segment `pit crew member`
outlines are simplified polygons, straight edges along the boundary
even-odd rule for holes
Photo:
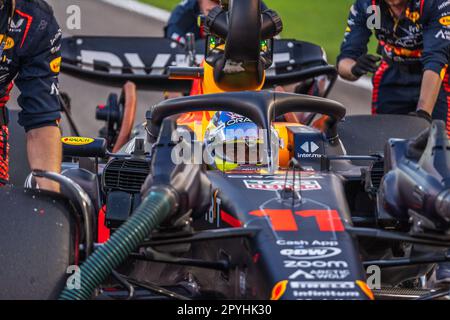
[[[374,73],[373,82],[373,95],[372,114],[413,114],[431,121],[432,118],[445,121],[450,136],[450,88],[448,68],[450,41],[450,1],[446,0],[357,0],[352,7],[344,40],[338,60],[338,66],[339,74],[347,80],[354,81],[369,73]],[[368,53],[368,43],[372,33],[372,28],[379,43],[378,52],[381,58]]]
[[[31,168],[55,172],[60,172],[62,153],[61,136],[58,124],[60,117],[60,108],[58,86],[58,77],[61,61],[60,51],[61,31],[49,5],[44,0],[0,0],[0,135],[0,185],[7,184],[9,179],[8,167],[9,163],[8,154],[9,150],[8,139],[8,111],[6,107],[14,83],[21,93],[17,101],[22,110],[19,115],[19,124],[24,127],[26,134],[28,159]],[[59,191],[59,186],[47,180],[37,179],[39,188],[54,191]]]

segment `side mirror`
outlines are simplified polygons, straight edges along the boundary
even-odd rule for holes
[[[63,137],[61,141],[63,145],[63,155],[68,157],[89,158],[105,158],[107,154],[107,143],[105,139],[101,138],[96,139],[84,137]]]

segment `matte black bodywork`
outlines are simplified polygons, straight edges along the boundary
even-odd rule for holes
[[[0,299],[56,299],[66,283],[67,276],[74,274],[75,269],[69,271],[68,267],[74,264],[77,226],[72,205],[64,198],[55,194],[33,190],[28,190],[12,187],[1,187],[0,191],[1,215],[0,232],[0,258],[3,263],[0,272]]]
[[[365,277],[358,251],[358,244],[345,230],[345,225],[351,225],[351,215],[345,197],[343,186],[343,179],[332,173],[320,173],[304,174],[297,176],[298,187],[293,199],[283,194],[283,185],[292,183],[293,179],[292,172],[287,181],[284,173],[262,175],[258,173],[245,172],[224,174],[212,171],[209,175],[214,190],[219,190],[216,199],[219,203],[216,218],[213,214],[205,215],[203,225],[207,228],[221,228],[242,226],[250,228],[254,227],[262,229],[251,243],[253,254],[261,257],[255,261],[256,267],[263,276],[265,282],[273,289],[280,282],[287,281],[286,292],[279,299],[341,298],[368,299],[355,281],[364,281]],[[264,297],[269,298],[272,292],[266,292]]]

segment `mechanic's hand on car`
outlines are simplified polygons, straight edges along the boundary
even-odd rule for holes
[[[377,70],[379,66],[379,62],[381,61],[381,57],[369,54],[365,54],[361,56],[356,60],[356,63],[351,70],[351,72],[355,77],[360,78],[360,77],[369,73],[375,73]]]
[[[183,93],[179,92],[172,92],[166,91],[163,93],[163,97],[165,101],[166,100],[182,97],[183,95]]]
[[[427,120],[430,124],[433,121],[432,116],[426,111],[422,109],[420,109],[414,112],[409,113],[409,115],[418,117]]]

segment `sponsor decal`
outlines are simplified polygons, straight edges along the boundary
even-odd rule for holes
[[[282,249],[280,252],[281,255],[289,257],[290,259],[299,260],[313,260],[324,259],[336,256],[341,254],[342,250],[338,248],[328,247],[318,247],[316,248],[290,249]]]
[[[446,40],[450,40],[450,30],[440,30],[435,36],[435,38],[440,39]]]
[[[51,48],[51,54],[55,54],[61,50],[61,44],[58,45]]]
[[[358,15],[358,11],[356,9],[354,5],[352,5],[350,9],[351,15],[356,16]]]
[[[2,49],[7,50],[12,49],[15,45],[14,39],[10,37],[7,37],[5,45],[6,46]],[[4,35],[0,35],[0,42],[2,42],[4,37],[6,36]]]
[[[281,191],[285,189],[292,189],[304,191],[312,191],[321,190],[322,188],[318,181],[314,180],[307,180],[295,181],[295,186],[292,181],[274,180],[276,181],[264,180],[244,180],[245,186],[249,189],[255,190],[270,191]]]
[[[300,269],[294,273],[289,276],[290,281],[291,280],[295,280],[300,277],[302,277],[308,280],[314,280],[316,279],[312,274]]]
[[[305,142],[301,147],[302,150],[308,153],[314,153],[321,148],[314,142]]]
[[[226,112],[220,120],[222,120],[224,121],[226,126],[232,126],[237,124],[248,123],[252,123],[252,121],[248,118],[238,114],[229,112]]]
[[[242,174],[235,172],[231,173],[227,175],[227,178],[241,179],[245,179],[268,180],[281,180],[285,181],[286,179],[286,171],[280,170],[275,172],[276,175],[269,174],[267,175],[260,174],[256,175]],[[319,175],[318,175],[314,172],[301,172],[301,178],[304,179],[315,179],[313,180],[323,179],[323,177]],[[288,173],[287,179],[292,181],[293,177],[292,173]],[[263,173],[266,171],[261,170],[261,171],[257,173]],[[298,174],[296,174],[296,177],[298,177]]]
[[[411,11],[408,7],[405,14],[407,18],[415,23],[416,22],[420,19],[420,12],[416,11]]]
[[[67,144],[65,145],[80,146],[87,145],[92,143],[93,141],[94,143],[94,139],[90,138],[82,137],[63,137],[62,139],[62,143]]]
[[[307,141],[303,143],[296,146],[296,154],[297,158],[301,159],[302,158],[307,158],[307,159],[311,158],[315,158],[317,159],[322,157],[323,152],[323,148],[317,143],[313,141]]]
[[[279,239],[281,240],[277,240],[276,244],[280,246],[302,246],[300,247],[309,246],[338,246],[340,242],[336,241],[329,241],[323,240],[325,241],[317,240],[312,241],[302,240],[289,240]]]
[[[283,281],[278,282],[274,287],[272,291],[271,300],[279,300],[284,294],[286,290],[288,282],[287,280],[283,280]]]
[[[2,64],[3,63],[7,63],[5,64],[10,65],[12,61],[11,59],[7,59],[9,58],[5,55],[3,55],[1,59]]]
[[[289,283],[291,288],[294,289],[354,289],[355,287],[355,283],[350,281],[345,282],[335,281],[322,282],[306,281],[290,281]]]
[[[59,95],[59,84],[57,83],[53,83],[52,82],[50,95],[54,96],[55,95]]]
[[[448,69],[448,65],[447,65],[441,70],[440,74],[441,80],[444,80],[445,77]]]
[[[125,59],[111,52],[106,51],[80,50],[81,64],[85,66],[84,70],[89,70],[94,71],[96,64],[106,65],[109,66],[108,72],[112,74],[125,74],[124,70],[129,68],[122,68],[128,64],[133,68],[132,72],[137,73],[146,74],[146,71],[140,70],[142,69],[143,59],[138,53],[132,52],[124,56]],[[152,66],[150,72],[152,74],[159,74],[161,68],[163,68],[169,63],[174,66],[183,67],[187,67],[188,63],[185,54],[169,54],[168,53],[155,55],[154,62],[147,64]],[[283,66],[291,61],[295,57],[292,57],[290,52],[281,52],[279,53],[274,53],[274,62],[268,71],[269,74],[277,74],[278,69],[277,66]],[[176,34],[172,34],[172,39],[183,44],[185,43],[185,39]],[[204,59],[204,55],[196,54],[196,60],[200,61]]]
[[[25,20],[24,18],[20,18],[16,21],[11,21],[10,25],[10,29],[8,30],[12,33],[17,33],[22,31],[22,27]]]
[[[44,20],[41,20],[39,24],[38,29],[40,31],[42,31],[46,29],[48,25],[48,21]]]
[[[440,18],[439,22],[440,22],[441,25],[446,26],[450,26],[450,15],[447,15],[447,16]]]
[[[289,280],[296,280],[299,278],[303,278],[307,280],[343,280],[350,275],[350,271],[348,270],[329,269],[325,270],[320,269],[316,269],[308,271],[309,272],[299,269],[289,276]]]
[[[450,1],[446,1],[446,2],[438,6],[438,10],[442,10],[448,6],[450,6]]]
[[[343,269],[348,268],[348,263],[345,261],[310,261],[306,260],[302,261],[284,260],[284,268],[319,268],[323,269],[326,268]]]
[[[50,68],[53,73],[59,73],[60,71],[62,58],[60,57],[58,57],[56,58],[50,62]]]
[[[339,299],[348,298],[356,298],[360,297],[360,293],[359,292],[351,291],[329,290],[323,291],[311,290],[307,290],[309,291],[293,291],[293,293],[294,297],[299,298],[326,298],[330,297]]]
[[[305,240],[286,240],[280,239],[282,240],[277,240],[276,243],[279,246],[302,246],[300,247],[308,246],[310,242]]]
[[[51,46],[55,46],[56,42],[60,39],[61,39],[62,35],[62,31],[60,28],[57,33],[55,35],[50,41]]]
[[[0,76],[0,82],[3,82],[11,75],[8,73],[5,74]]]
[[[248,123],[252,123],[252,121],[248,118],[235,118],[237,119],[232,119],[226,122],[226,126],[232,126],[237,124]]]

